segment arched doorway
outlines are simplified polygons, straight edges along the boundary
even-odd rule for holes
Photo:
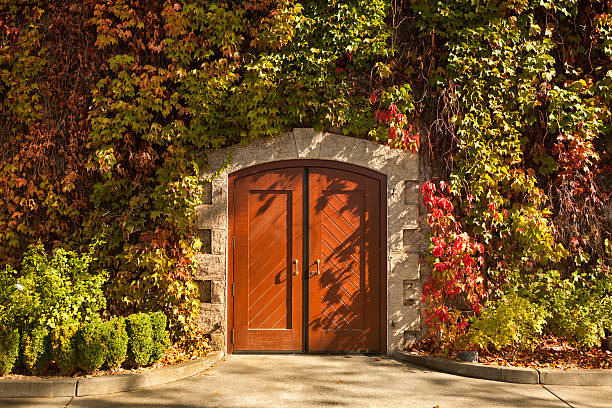
[[[231,334],[227,351],[362,352],[386,353],[386,175],[349,164],[320,160],[288,160],[260,165],[240,170],[229,175],[229,199],[228,214],[230,242],[228,248],[228,328]]]
[[[325,167],[363,175],[374,179],[385,178],[387,187],[381,187],[381,217],[386,224],[382,229],[384,243],[381,248],[381,271],[386,271],[381,297],[381,316],[386,308],[386,315],[382,317],[381,336],[386,336],[378,350],[388,353],[404,346],[422,333],[420,291],[426,274],[421,272],[420,264],[422,233],[419,226],[420,183],[418,155],[403,150],[390,148],[372,141],[302,128],[272,138],[258,139],[248,144],[206,151],[208,165],[200,173],[201,180],[209,184],[202,197],[203,204],[197,207],[196,229],[202,245],[200,250],[194,257],[194,282],[199,286],[200,302],[197,324],[210,339],[211,347],[232,353],[236,330],[228,326],[232,321],[234,312],[232,295],[236,289],[231,277],[233,242],[233,234],[230,230],[230,217],[233,213],[234,195],[230,188],[230,178],[245,174],[254,169],[275,169],[280,162],[292,161],[288,167],[311,167],[315,160],[325,161]],[[304,258],[298,259],[299,267],[304,267]],[[267,164],[272,167],[255,167]],[[345,164],[352,168],[341,167]]]

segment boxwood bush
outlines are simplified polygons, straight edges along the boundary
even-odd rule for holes
[[[51,334],[51,351],[52,357],[62,375],[70,375],[75,372],[78,367],[77,354],[77,335],[78,327],[75,323],[70,325],[62,325],[55,329]]]
[[[19,343],[20,337],[17,329],[4,326],[0,326],[0,375],[4,375],[10,373],[16,362],[19,354]]]
[[[107,356],[105,341],[107,338],[105,331],[106,327],[101,320],[95,320],[81,326],[78,331],[77,336],[77,351],[78,365],[84,370],[88,372],[96,371],[100,369],[106,360]]]
[[[106,364],[108,368],[113,369],[119,368],[124,361],[126,360],[129,340],[126,329],[125,319],[122,317],[114,317],[103,324],[104,328],[104,343],[106,347]]]
[[[41,326],[35,326],[35,327],[22,333],[21,341],[23,360],[23,362],[26,368],[31,374],[38,375],[42,374],[46,369],[51,361],[50,338],[48,328]]]
[[[126,329],[129,337],[128,358],[129,364],[133,366],[142,366],[147,365],[150,361],[153,348],[153,331],[150,314],[145,313],[137,313],[131,315],[126,318]]]
[[[127,361],[128,366],[139,367],[155,363],[161,359],[171,344],[169,333],[166,329],[168,319],[162,311],[152,313],[138,313],[126,317],[114,317],[107,321],[99,319],[79,325],[75,323],[60,325],[50,332],[46,326],[35,326],[21,333],[18,329],[0,323],[0,375],[8,374],[18,365],[23,365],[30,374],[39,375],[44,373],[53,360],[61,375],[73,375],[79,368],[87,372],[94,372],[105,366],[111,369],[119,368]]]
[[[166,315],[163,312],[159,311],[150,314],[151,323],[153,334],[153,340],[151,356],[149,364],[153,364],[161,359],[170,345],[169,331],[166,331],[167,319]]]

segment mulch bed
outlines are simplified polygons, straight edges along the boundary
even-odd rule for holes
[[[532,351],[519,351],[513,356],[514,350],[510,348],[490,351],[478,351],[478,361],[483,364],[490,365],[536,368],[573,369],[612,369],[612,353],[602,347],[589,349],[572,346],[562,339],[551,337],[546,339]],[[447,358],[453,358],[457,352],[446,353],[438,350],[436,340],[428,339],[410,346],[406,350],[420,353],[431,356]]]

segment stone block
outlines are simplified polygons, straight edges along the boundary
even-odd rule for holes
[[[421,187],[419,182],[411,181],[404,181],[404,203],[408,205],[419,205],[421,201]]]
[[[275,137],[258,139],[245,146],[240,145],[235,147],[232,153],[232,159],[226,171],[228,175],[238,170],[260,164],[270,162],[297,158],[297,152],[296,145],[292,131]]]
[[[208,254],[196,254],[195,259],[196,264],[194,276],[195,279],[206,280],[214,279],[225,280],[225,271],[226,263],[225,256]]]
[[[227,207],[222,205],[214,205],[202,205],[196,208],[197,221],[196,228],[203,229],[227,229]]]
[[[388,353],[405,348],[405,343],[404,332],[400,331],[394,331],[388,330]]]
[[[228,183],[228,177],[227,173],[222,173],[213,179],[211,183],[211,189],[212,187],[211,196],[212,204],[227,207]]]
[[[387,240],[388,250],[391,252],[399,252],[404,250],[404,242],[403,229],[397,229],[393,230],[390,228],[388,228],[387,235]]]
[[[207,160],[208,165],[206,171],[201,174],[200,178],[211,179],[215,174],[220,172],[228,166],[233,160],[233,152],[236,147],[229,147],[224,149],[214,150],[206,150]]]
[[[224,332],[225,324],[225,318],[224,305],[220,304],[214,304],[202,303],[200,306],[198,315],[196,319],[196,324],[204,333],[209,334],[213,332]]]
[[[398,204],[388,206],[388,228],[393,231],[402,230],[416,230],[418,227],[419,210],[417,205],[406,205],[402,203],[396,203]]]
[[[213,350],[224,350],[225,348],[225,333],[218,332],[214,332],[209,335],[209,344]]]
[[[401,297],[401,293],[399,301],[390,297],[394,295],[390,295],[389,302],[392,308],[389,312],[388,329],[387,327],[390,344],[389,345],[389,350],[400,349],[406,346],[406,333],[415,335],[415,334],[420,332],[420,313],[418,309],[419,308],[404,306]]]
[[[463,351],[459,351],[456,355],[456,358],[462,361],[467,362],[474,363],[478,363],[478,352],[474,350],[461,350]]]
[[[211,286],[211,303],[216,304],[225,304],[225,292],[226,294],[225,282],[220,280],[213,280]]]
[[[337,161],[363,166],[367,166],[367,161],[365,157],[365,140],[328,133],[324,133],[322,136],[319,159]]]
[[[415,253],[424,252],[427,248],[424,238],[420,230],[412,229],[403,229],[403,248],[405,252],[410,253]]]
[[[323,139],[323,133],[318,132],[311,128],[295,128],[293,131],[297,152],[297,157],[301,159],[319,159],[321,147],[321,143]]]
[[[365,146],[365,156],[367,160],[367,167],[384,174],[388,175],[388,184],[393,185],[404,180],[419,181],[419,164],[418,155],[401,149],[392,149],[388,147],[374,142],[366,141]]]
[[[403,200],[404,190],[406,185],[405,182],[398,182],[400,183],[387,184],[387,205],[388,207],[397,205],[403,203],[404,199]]]
[[[425,281],[430,277],[431,273],[431,269],[429,265],[429,262],[426,257],[423,253],[419,255],[420,263],[420,280]]]
[[[420,331],[420,313],[418,308],[416,307],[405,306],[401,297],[399,300],[399,305],[391,299],[390,303],[395,303],[393,310],[390,311],[389,327],[391,331],[398,333],[406,331],[416,332]]]
[[[390,266],[389,279],[416,280],[420,278],[420,272],[419,255],[415,253],[391,252],[389,255],[389,262]]]
[[[225,295],[226,291],[225,282],[221,280],[212,280],[209,279],[205,280],[195,280],[199,290],[199,298],[202,303],[213,304],[225,304]]]
[[[405,347],[415,343],[418,339],[420,333],[416,332],[405,331],[404,333],[403,346]]]
[[[421,288],[418,281],[414,280],[409,280],[405,279],[403,282],[403,304],[406,306],[414,306],[418,307],[422,294]]]
[[[404,303],[404,283],[402,279],[388,279],[388,294],[389,298],[388,302],[389,306],[388,313],[388,330],[395,338],[402,339],[404,331],[420,331],[420,312],[418,307],[412,306],[406,306]]]
[[[265,143],[265,148],[270,150],[274,152],[274,161],[296,159],[298,156],[293,132],[288,132],[281,135],[270,138],[264,139]]]
[[[211,246],[211,254],[223,255],[226,253],[226,249],[228,244],[227,239],[227,231],[224,229],[212,229]]]

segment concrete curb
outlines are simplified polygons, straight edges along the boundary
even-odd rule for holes
[[[392,355],[395,359],[434,369],[440,371],[458,375],[476,378],[507,382],[527,384],[539,384],[539,376],[537,370],[526,368],[511,368],[455,361],[441,358],[404,352],[395,350]]]
[[[601,386],[612,386],[612,370],[608,369],[576,370],[566,370],[544,369],[540,369],[540,383],[550,385],[578,385]]]
[[[114,375],[107,375],[96,377],[46,379],[37,378],[33,379],[14,379],[0,380],[0,398],[26,398],[49,397],[63,397],[97,395],[129,391],[155,386],[180,380],[197,374],[209,368],[223,358],[224,352],[214,352],[204,358],[141,373]]]
[[[30,379],[10,379],[0,380],[0,398],[17,398],[40,397],[70,397],[75,395],[78,379],[66,378],[56,379],[32,378]]]
[[[391,356],[398,360],[434,369],[440,371],[463,376],[504,382],[528,384],[560,385],[595,386],[612,386],[612,370],[601,369],[597,370],[571,370],[549,369],[535,369],[515,367],[492,366],[475,363],[469,363],[395,350]]]

